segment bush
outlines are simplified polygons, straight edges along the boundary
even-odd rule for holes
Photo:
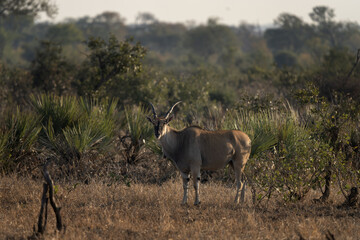
[[[41,95],[37,97],[32,96],[32,103],[37,113],[42,117],[42,130],[39,141],[44,150],[48,151],[67,163],[73,163],[80,160],[84,154],[93,152],[98,153],[104,152],[113,140],[115,129],[115,115],[117,102],[113,101],[92,99],[87,101],[81,98],[69,97],[58,97],[54,95]]]
[[[154,132],[153,128],[146,119],[146,115],[147,116],[151,114],[147,111],[146,111],[144,106],[140,105],[141,106],[128,107],[130,106],[125,107],[125,119],[123,120],[123,124],[126,130],[126,134],[121,139],[123,149],[122,153],[124,157],[128,163],[133,164],[137,162],[144,147],[148,144],[148,146],[153,146],[153,149],[156,149],[153,144],[151,144],[154,138]]]
[[[325,182],[318,183],[320,187],[325,186],[321,200],[326,201],[330,194],[330,186],[335,175],[340,186],[343,185],[342,181],[347,182],[352,178],[352,182],[353,186],[359,179],[358,169],[350,167],[351,163],[355,161],[356,155],[350,153],[354,150],[350,140],[355,128],[358,124],[360,115],[360,109],[358,104],[351,96],[342,94],[338,92],[332,91],[331,96],[332,102],[328,102],[326,98],[320,94],[320,90],[311,83],[307,87],[296,92],[296,97],[303,109],[308,109],[304,111],[304,119],[310,130],[312,138],[321,143],[328,146],[326,152],[323,157],[324,161],[327,161],[324,171],[322,172]],[[350,177],[355,175],[355,177]]]
[[[249,110],[235,111],[230,111],[224,124],[224,128],[229,129],[238,129],[247,133],[252,140],[252,149],[250,159],[245,169],[248,180],[251,182],[253,193],[258,192],[257,198],[262,199],[265,195],[269,197],[275,191],[287,200],[299,199],[303,198],[310,189],[318,185],[327,162],[330,156],[326,150],[327,145],[312,139],[309,130],[300,123],[298,116],[290,107],[287,111],[264,110],[255,112]]]
[[[33,162],[34,158],[36,154],[35,148],[35,144],[38,138],[41,128],[39,124],[39,118],[31,113],[21,113],[18,107],[15,113],[8,115],[4,120],[3,126],[0,130],[0,171],[4,173],[8,173],[17,170],[22,170],[23,167],[33,167],[35,161]]]

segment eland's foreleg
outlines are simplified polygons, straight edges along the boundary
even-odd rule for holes
[[[196,205],[200,204],[200,196],[199,192],[200,178],[201,174],[200,176],[200,169],[197,169],[192,171],[193,182],[195,193],[195,200],[194,205]]]
[[[188,184],[190,179],[189,178],[189,174],[188,174],[181,172],[181,174],[183,182],[183,187],[184,193],[183,197],[182,204],[186,204],[187,202],[188,188]]]

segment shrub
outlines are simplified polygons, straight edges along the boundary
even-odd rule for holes
[[[39,118],[34,115],[30,113],[21,113],[19,109],[17,109],[16,112],[6,117],[5,118],[3,126],[0,130],[0,170],[4,173],[8,173],[17,170],[22,170],[23,167],[27,166],[31,166],[34,164],[30,161],[34,160],[35,152],[35,144],[39,135],[41,128],[39,124]]]
[[[357,171],[349,166],[353,159],[356,155],[350,154],[353,149],[351,141],[352,129],[358,125],[360,113],[359,105],[350,95],[346,95],[333,91],[331,95],[332,102],[327,101],[325,97],[320,94],[320,89],[310,83],[307,87],[296,92],[295,97],[304,109],[308,110],[303,112],[304,118],[311,132],[311,137],[317,141],[328,146],[324,159],[327,163],[324,171],[322,172],[324,176],[325,182],[318,183],[320,187],[325,186],[321,200],[326,201],[330,194],[330,188],[332,181],[336,175],[339,185],[344,185],[341,181],[348,182],[350,175],[360,176],[354,172]]]
[[[277,140],[274,126],[276,123],[276,119],[277,117],[275,113],[268,110],[261,111],[257,113],[250,111],[243,111],[229,111],[226,117],[226,119],[223,125],[223,129],[233,129],[240,130],[248,134],[252,141],[252,145],[251,158],[255,157],[262,152],[271,148],[276,144]]]
[[[329,156],[325,150],[327,145],[325,145],[312,139],[308,129],[305,126],[301,125],[297,115],[290,107],[287,111],[281,111],[265,110],[256,112],[250,111],[234,111],[229,113],[226,119],[224,127],[228,129],[239,129],[247,133],[252,140],[252,149],[250,159],[245,169],[248,180],[251,182],[253,193],[259,192],[256,197],[261,200],[266,194],[269,198],[274,191],[280,194],[285,200],[300,199],[305,196],[308,191],[319,183]]]
[[[41,95],[38,97],[32,97],[32,103],[36,111],[42,118],[42,130],[39,141],[45,151],[49,151],[57,157],[65,161],[65,163],[72,163],[80,160],[83,155],[91,152],[100,153],[104,152],[114,139],[115,121],[114,117],[116,109],[117,101],[111,101],[105,100],[101,101],[96,99],[85,100],[81,98],[69,97],[59,97],[52,95]]]
[[[146,111],[144,106],[140,105],[141,106],[136,106],[132,107],[126,106],[124,111],[125,113],[125,118],[123,124],[126,130],[126,134],[121,138],[121,142],[123,147],[122,153],[127,162],[132,164],[137,162],[141,153],[147,142],[151,142],[154,138],[154,134],[152,126],[146,121],[146,116],[151,114]],[[150,143],[148,146],[153,146],[155,145]]]

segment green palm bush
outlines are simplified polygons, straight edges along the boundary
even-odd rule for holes
[[[277,141],[276,130],[276,126],[279,116],[275,113],[268,110],[257,112],[241,110],[239,111],[228,111],[227,115],[223,124],[223,129],[233,129],[240,130],[248,134],[252,142],[252,147],[250,159],[255,157],[265,151],[270,149],[276,145]]]
[[[35,162],[33,162],[35,154],[35,144],[41,129],[39,122],[39,118],[31,113],[22,113],[18,108],[13,114],[6,116],[2,127],[0,130],[0,171],[6,173],[11,172],[15,170],[19,170],[26,165],[30,166]],[[24,163],[27,161],[29,163]]]
[[[32,96],[32,104],[36,112],[41,116],[42,122],[42,130],[39,141],[44,150],[48,151],[67,163],[72,163],[77,160],[80,160],[83,155],[90,152],[99,153],[104,152],[114,139],[115,123],[115,116],[117,101],[102,100],[102,101],[96,99],[84,100],[83,98],[67,97],[59,97],[52,95],[41,95],[37,97]]]
[[[111,101],[105,100],[101,101],[94,99],[87,101],[80,99],[81,105],[84,111],[85,109],[84,116],[79,120],[78,124],[72,127],[68,127],[63,130],[63,134],[67,144],[71,147],[76,154],[83,154],[87,152],[92,151],[102,152],[107,150],[113,140],[115,128],[115,116],[117,101]]]
[[[146,147],[150,150],[155,154],[158,156],[163,156],[163,152],[160,144],[159,144],[157,139],[153,138],[152,138],[146,142]]]
[[[80,111],[78,101],[76,97],[70,96],[61,96],[61,97],[51,94],[42,94],[40,95],[33,95],[30,97],[31,103],[37,114],[41,116],[41,121],[42,125],[48,125],[50,118],[51,120],[52,126],[56,135],[61,133],[62,129],[69,126],[74,126],[79,120],[82,116],[82,112]]]
[[[124,110],[125,115],[125,119],[123,120],[123,124],[126,130],[126,135],[121,138],[121,142],[123,147],[123,151],[122,152],[127,162],[132,164],[137,162],[144,147],[147,146],[157,151],[155,145],[153,141],[154,137],[153,127],[147,122],[146,116],[149,116],[150,114],[142,104],[138,106],[134,106],[132,107],[126,106]]]

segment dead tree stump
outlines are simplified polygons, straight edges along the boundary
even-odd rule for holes
[[[47,166],[49,162],[47,162],[44,166],[42,171],[45,181],[43,185],[43,191],[41,201],[41,206],[38,221],[37,227],[37,231],[34,231],[35,235],[42,235],[45,231],[47,222],[48,210],[48,204],[50,201],[50,204],[55,214],[56,218],[56,229],[59,231],[63,230],[63,225],[61,215],[60,213],[61,207],[59,207],[55,200],[54,193],[54,184],[49,173],[47,169]]]

